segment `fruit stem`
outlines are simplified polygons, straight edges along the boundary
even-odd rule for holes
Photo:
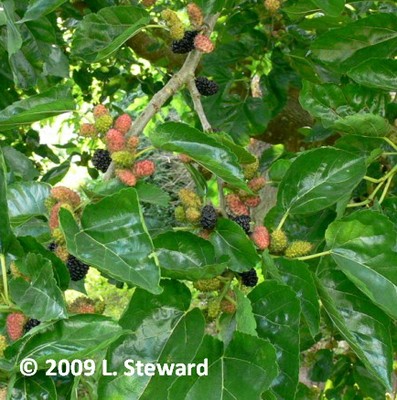
[[[219,208],[223,217],[226,218],[227,218],[226,208],[226,204],[223,189],[223,183],[221,179],[219,178],[217,178],[218,193],[219,203]]]
[[[137,153],[136,152],[135,159],[139,157],[143,154],[150,151],[154,150],[156,148],[153,146],[148,146],[148,147],[144,149]]]
[[[283,216],[281,220],[276,229],[277,230],[281,230],[281,229],[283,226],[285,222],[289,215],[289,209],[288,209]]]
[[[383,137],[383,138],[393,149],[397,151],[397,147],[389,138],[385,137]]]
[[[310,255],[299,257],[295,258],[295,260],[303,261],[312,259],[320,257],[331,254],[331,250],[327,250],[322,252]]]
[[[194,79],[193,75],[188,79],[187,84],[188,88],[193,102],[194,108],[198,116],[204,132],[208,132],[212,131],[212,129],[211,125],[208,120],[202,105],[201,100],[201,96],[197,89]]]
[[[381,196],[379,200],[379,204],[381,204],[384,200],[387,194],[390,187],[391,181],[392,183],[393,176],[390,176],[387,181]]]
[[[5,300],[7,304],[10,304],[8,289],[8,282],[7,275],[6,262],[5,257],[3,253],[0,254],[0,259],[2,274],[3,280],[4,294]]]

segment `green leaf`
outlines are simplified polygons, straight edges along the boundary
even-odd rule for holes
[[[13,236],[10,224],[6,193],[7,195],[7,171],[2,149],[0,146],[0,219],[3,223],[0,223],[0,253],[5,254]]]
[[[11,223],[14,227],[24,224],[33,218],[39,216],[43,216],[47,215],[47,210],[44,204],[44,200],[49,196],[51,187],[45,183],[33,182],[18,182],[20,183],[15,183],[9,186],[7,194],[9,214]]]
[[[220,143],[229,148],[237,157],[239,163],[243,164],[247,164],[254,163],[256,159],[250,152],[243,147],[235,143],[227,133],[222,132],[220,133],[211,133],[211,137],[216,139]]]
[[[259,337],[269,340],[275,346],[277,353],[277,360],[280,370],[280,374],[272,386],[272,390],[277,394],[278,398],[287,399],[294,399],[299,377],[299,336],[300,306],[299,301],[296,297],[294,292],[287,286],[283,285],[271,280],[267,280],[255,288],[247,297],[251,300],[253,312],[255,316],[257,324],[257,330]]]
[[[276,182],[281,182],[291,165],[292,161],[287,159],[279,159],[274,162],[270,167],[268,171],[269,177],[270,180]]]
[[[374,56],[381,58],[386,58],[394,54],[397,43],[397,16],[390,13],[378,13],[351,23],[344,27],[330,30],[319,37],[312,43],[311,48],[313,53],[320,61],[337,65],[342,69],[348,66],[353,66]]]
[[[260,260],[252,241],[247,236],[240,226],[231,220],[221,218],[218,220],[216,228],[210,238],[211,243],[214,244],[216,255],[219,258],[225,255],[230,256],[229,267],[232,271],[239,272],[246,271],[254,267]]]
[[[355,114],[336,120],[333,126],[334,129],[342,133],[374,137],[382,137],[387,136],[391,132],[392,128],[388,121],[384,118],[379,115],[371,114]]]
[[[394,91],[396,86],[395,85],[397,78],[397,60],[393,59],[375,58],[371,58],[354,67],[346,73],[349,77],[361,85],[387,91]]]
[[[321,261],[318,274],[318,288],[322,304],[330,318],[343,337],[349,344],[354,352],[361,360],[369,371],[387,388],[391,387],[391,378],[393,354],[390,332],[390,319],[352,284],[341,272],[336,270],[333,261],[329,257]]]
[[[267,169],[285,153],[285,148],[283,144],[276,144],[264,150],[261,156],[260,161],[260,165],[261,169]]]
[[[292,214],[308,214],[317,212],[334,204],[347,193],[352,191],[362,179],[366,172],[366,166],[363,158],[358,158],[356,154],[349,153],[345,151],[329,147],[324,147],[304,152],[296,158],[285,175],[283,180],[280,185],[278,193],[278,203]]]
[[[67,1],[65,0],[32,0],[29,5],[25,13],[23,18],[20,22],[24,22],[32,20],[37,19],[52,12]]]
[[[24,260],[16,260],[15,263],[18,269],[29,280],[26,280],[22,277],[14,278],[9,282],[9,286],[12,299],[23,312],[30,317],[39,320],[43,322],[67,317],[67,311],[62,292],[57,285],[54,276],[51,263],[40,255],[29,253]]]
[[[210,136],[184,123],[169,122],[161,125],[153,132],[150,135],[150,139],[155,147],[169,151],[174,151],[180,153],[184,153],[225,181],[238,188],[249,190],[243,179],[243,174],[237,160],[237,157],[226,147]]]
[[[221,341],[209,336],[205,337],[194,361],[196,363],[203,362],[204,358],[209,360],[208,376],[202,376],[180,377],[171,388],[168,399],[179,400],[200,400],[205,399],[209,400],[230,399],[259,399],[262,392],[268,389],[271,383],[276,377],[278,372],[275,349],[268,341],[240,332],[236,332],[225,350]]]
[[[237,306],[236,309],[236,330],[250,335],[257,336],[256,328],[257,326],[255,318],[253,314],[251,302],[241,290],[235,288]]]
[[[169,194],[159,187],[153,184],[141,181],[135,186],[139,199],[139,201],[164,207],[168,206],[170,199]]]
[[[300,93],[300,102],[303,108],[315,117],[320,119],[323,126],[326,128],[332,127],[335,122],[341,118],[359,113],[385,114],[385,105],[388,101],[388,94],[379,91],[354,84],[348,84],[343,86],[339,86],[332,83],[327,83],[319,85],[304,80],[302,89]]]
[[[12,354],[17,370],[19,361],[25,358],[32,358],[36,360],[40,369],[48,369],[48,365],[46,361],[50,358],[58,361],[65,358],[69,360],[86,358],[97,354],[100,350],[105,349],[122,334],[122,328],[115,322],[108,317],[94,314],[80,314],[72,316],[68,319],[59,321],[39,330],[36,334],[28,336],[14,343],[9,350],[8,354]]]
[[[393,223],[385,216],[375,211],[363,210],[352,214],[329,225],[325,235],[327,244],[331,251],[332,257],[338,266],[355,285],[377,305],[390,315],[397,319],[397,271],[395,267],[397,263],[397,238]]]
[[[343,12],[345,5],[345,0],[313,0],[313,3],[319,7],[321,9],[327,14],[330,16],[334,16],[334,17],[338,16]]]
[[[97,62],[112,55],[123,43],[135,35],[142,28],[150,22],[150,16],[144,9],[134,6],[115,6],[100,9],[98,13],[94,13],[88,14],[78,26],[74,34],[72,45],[72,54],[77,57],[88,63]]]
[[[70,274],[64,262],[63,262],[52,252],[38,242],[35,238],[28,236],[19,236],[18,240],[25,252],[26,253],[32,253],[40,255],[47,259],[51,261],[53,268],[54,275],[61,290],[66,290],[69,286],[70,278]],[[28,234],[25,230],[24,235]]]
[[[15,17],[15,7],[13,1],[4,1],[2,4],[4,12],[5,12],[7,29],[7,35],[6,40],[7,50],[9,57],[18,52],[22,45],[23,41],[19,28],[16,24]]]
[[[29,125],[33,122],[48,118],[67,112],[73,111],[75,107],[73,98],[71,93],[71,89],[68,85],[62,84],[63,85],[56,86],[41,93],[15,102],[0,112],[0,129],[4,130],[18,128],[22,125]]]
[[[44,174],[41,179],[42,182],[46,182],[50,184],[50,185],[54,185],[59,182],[65,177],[69,170],[71,165],[69,160],[67,160],[62,163],[51,169]]]
[[[319,331],[320,319],[320,311],[318,294],[317,293],[314,279],[306,263],[296,260],[290,260],[283,258],[278,258],[276,262],[282,282],[288,285],[295,293],[301,304],[302,313],[308,325],[311,334],[314,338]]]
[[[227,257],[223,257],[219,260],[215,255],[215,250],[213,246],[209,241],[199,237],[189,232],[167,232],[157,236],[154,241],[154,244],[163,276],[178,279],[194,280],[211,278],[220,274],[227,268]]]
[[[116,398],[120,396],[131,397],[131,388],[133,387],[134,398],[151,398],[166,399],[168,388],[176,378],[176,376],[140,376],[136,374],[132,376],[124,376],[125,368],[124,361],[130,359],[147,363],[187,363],[192,360],[204,336],[205,321],[201,313],[197,308],[187,313],[190,305],[191,294],[188,288],[178,281],[162,280],[163,292],[159,295],[154,295],[140,289],[135,291],[127,308],[120,320],[121,326],[132,331],[132,334],[125,335],[112,345],[108,350],[106,359],[110,370],[118,372],[118,377],[100,377],[98,393],[101,398]]]
[[[349,135],[343,136],[335,142],[335,147],[351,152],[354,152],[366,157],[370,157],[373,151],[382,152],[382,146],[386,143],[382,138],[365,136],[353,135]]]
[[[81,230],[71,214],[63,209],[60,213],[61,226],[66,238],[68,251],[75,256],[90,265],[94,266],[102,272],[117,280],[141,287],[153,293],[159,293],[160,289],[158,285],[160,277],[159,269],[152,258],[153,244],[145,226],[135,189],[129,188],[107,197],[97,203],[86,206],[81,217]]]
[[[15,382],[12,388],[12,400],[21,399],[37,400],[46,399],[51,399],[55,400],[58,398],[54,381],[48,376],[46,376],[44,372],[39,372],[33,376],[27,377],[19,377]]]
[[[12,147],[7,146],[3,148],[4,157],[10,171],[11,172],[25,180],[29,181],[34,179],[39,176],[39,173],[30,159],[22,153]]]

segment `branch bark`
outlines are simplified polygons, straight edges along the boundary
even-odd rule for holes
[[[183,65],[179,71],[173,75],[173,76],[161,90],[154,95],[144,110],[134,122],[125,137],[129,137],[139,135],[156,113],[160,110],[164,103],[192,78],[203,54],[195,49],[194,51],[190,52]],[[207,17],[206,25],[208,25],[207,34],[211,33],[219,16],[219,13]],[[114,174],[114,166],[112,162],[103,178],[108,181]]]
[[[200,120],[203,130],[206,132],[212,131],[212,128],[207,118],[202,105],[201,100],[201,96],[197,89],[195,83],[193,75],[189,80],[188,78],[187,85],[193,102],[194,108]]]

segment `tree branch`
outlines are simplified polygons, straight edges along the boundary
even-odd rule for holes
[[[173,75],[173,76],[161,90],[154,95],[144,110],[133,123],[129,131],[127,132],[126,137],[140,135],[148,123],[161,108],[165,102],[179,90],[190,79],[197,67],[203,54],[195,49],[194,51],[190,52],[183,65],[179,71]],[[220,14],[218,13],[208,17],[206,23],[208,27],[207,34],[211,33]],[[110,179],[114,173],[114,166],[112,162],[104,176],[104,180]]]
[[[212,128],[207,118],[202,105],[201,100],[201,96],[197,89],[196,85],[195,84],[194,77],[190,77],[187,82],[187,85],[193,102],[194,108],[200,120],[202,127],[205,132],[208,132],[212,130]]]

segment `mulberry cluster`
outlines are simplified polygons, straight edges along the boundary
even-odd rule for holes
[[[200,7],[194,3],[189,3],[187,6],[187,11],[189,18],[191,24],[196,27],[201,27],[199,26],[203,25],[204,20],[202,11]]]
[[[243,285],[249,287],[255,287],[258,281],[258,277],[255,269],[253,268],[248,271],[240,273],[241,280]]]
[[[198,91],[201,95],[205,96],[209,96],[213,95],[217,93],[219,89],[219,87],[217,83],[205,77],[197,77],[195,80],[195,84]]]
[[[102,149],[95,150],[95,151],[91,161],[96,169],[104,173],[106,172],[112,160],[110,156],[110,154],[108,150]]]
[[[246,234],[250,234],[251,227],[250,229],[250,227],[251,219],[249,215],[240,215],[236,217],[232,217],[232,220],[242,227]]]
[[[288,240],[287,236],[284,231],[278,229],[274,231],[273,231],[270,236],[270,247],[269,249],[271,253],[275,253],[278,254],[284,252],[288,245]]]
[[[96,313],[96,308],[95,301],[87,297],[83,296],[79,296],[79,297],[75,299],[72,303],[68,305],[68,309],[69,313],[78,314],[85,314]]]
[[[28,332],[35,327],[39,325],[40,325],[41,321],[38,321],[40,320],[30,318],[27,322],[24,327],[24,332],[26,333]]]
[[[270,244],[270,235],[266,227],[262,226],[256,226],[251,236],[252,240],[258,248],[260,250],[264,250],[268,248]]]
[[[0,358],[2,358],[4,356],[4,352],[5,350],[8,346],[7,339],[4,335],[0,335]],[[6,396],[3,398],[6,399]],[[2,398],[0,395],[0,399]],[[0,394],[1,396],[1,391]]]
[[[85,278],[86,275],[89,269],[89,266],[76,258],[73,255],[69,255],[68,258],[66,265],[69,271],[71,280],[74,281],[79,281]]]
[[[194,39],[198,33],[198,31],[185,31],[184,36],[181,40],[174,40],[171,45],[171,49],[173,53],[178,54],[185,54],[195,49],[194,40]]]
[[[201,211],[202,203],[200,197],[193,191],[189,189],[181,189],[178,194],[181,202],[180,206],[176,207],[175,212],[175,217],[178,222],[187,222],[195,224],[200,222],[201,216]]]
[[[27,318],[24,314],[15,312],[17,313],[12,313],[7,316],[6,323],[6,327],[7,333],[10,339],[14,341],[19,339],[19,338],[23,336],[24,332],[24,328],[27,320]]]
[[[214,49],[214,45],[211,40],[207,36],[200,34],[198,34],[194,39],[194,43],[195,49],[204,53],[211,53]],[[212,84],[214,83],[213,81]]]
[[[210,279],[204,279],[198,280],[193,283],[193,286],[198,290],[202,292],[208,292],[215,291],[221,288],[222,282],[217,278],[214,278]]]
[[[310,242],[304,241],[293,241],[285,250],[285,256],[291,258],[301,257],[306,255],[310,253],[312,250],[313,246]]]
[[[185,33],[183,24],[176,13],[169,9],[165,9],[167,10],[162,11],[161,16],[166,23],[167,25],[170,29],[170,37],[176,40],[180,40],[184,38],[184,33]]]
[[[275,14],[280,8],[281,4],[280,0],[265,0],[264,3],[265,8],[269,11],[270,14]]]
[[[205,205],[201,211],[200,223],[203,229],[211,230],[215,228],[217,220],[218,214],[217,216],[217,212],[215,209],[212,205]]]

